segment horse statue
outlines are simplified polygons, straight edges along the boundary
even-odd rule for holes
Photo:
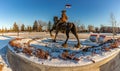
[[[68,22],[66,24],[62,23],[58,23],[59,21],[58,17],[56,15],[53,19],[54,21],[54,25],[53,25],[51,30],[50,31],[50,36],[53,37],[54,37],[53,40],[53,42],[56,42],[56,38],[58,34],[58,32],[62,30],[65,31],[67,37],[66,41],[62,44],[63,47],[67,47],[67,42],[69,38],[69,34],[71,30],[72,33],[76,38],[78,42],[77,45],[75,45],[76,48],[80,48],[80,43],[76,29],[76,27],[74,23]],[[52,31],[55,30],[56,30],[55,33],[55,37],[52,35]]]

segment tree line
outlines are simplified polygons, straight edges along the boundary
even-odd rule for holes
[[[88,29],[86,29],[84,24],[83,24],[79,26],[77,26],[78,33],[79,32],[89,32],[102,33],[111,33],[115,34],[120,33],[120,27],[117,26],[117,24],[118,24],[116,19],[113,13],[111,13],[110,16],[110,22],[111,26],[106,26],[102,25],[99,27],[95,27],[92,25],[88,25],[87,28]]]
[[[92,25],[85,26],[83,23],[82,25],[78,26],[77,27],[77,32],[83,33],[88,32],[101,33],[112,33],[113,31],[113,27],[111,26],[107,26],[101,25],[100,27],[96,27]],[[120,27],[114,27],[115,33],[120,33]]]
[[[32,26],[28,25],[29,26],[25,26],[25,24],[21,24],[21,26],[19,26],[16,22],[14,23],[12,28],[9,29],[5,28],[0,29],[0,32],[2,33],[5,32],[3,33],[8,32],[19,32],[17,33],[22,32],[44,32],[44,31],[48,32],[51,28],[53,24],[52,24],[50,20],[48,23],[40,21],[37,21],[35,20]],[[112,31],[113,27],[111,26],[107,26],[101,25],[100,27],[96,27],[92,25],[85,26],[84,24],[77,26],[77,32],[84,33],[88,32],[101,33],[110,33],[114,32]],[[120,27],[114,27],[116,32],[119,33],[120,33]]]
[[[51,28],[53,24],[52,24],[50,20],[48,23],[40,21],[35,20],[32,26],[28,25],[27,27],[25,24],[21,24],[21,26],[19,25],[15,22],[14,21],[13,27],[9,28],[11,29],[4,28],[0,29],[1,34],[2,33],[9,32],[19,32],[17,33],[22,32],[49,32],[49,31]],[[85,26],[84,24],[77,26],[76,24],[77,28],[77,32],[82,33],[90,32],[99,33],[111,33],[114,31],[112,29],[114,28],[111,26],[107,26],[101,25],[100,27],[96,27],[92,25]],[[116,32],[119,33],[120,33],[119,30],[120,32],[120,27],[114,27]]]
[[[37,21],[36,19],[31,27],[31,25],[27,25],[27,26],[23,24],[20,25],[15,22],[14,22],[13,26],[9,29],[5,28],[0,29],[1,34],[2,33],[9,32],[18,32],[16,33],[23,32],[44,32],[44,31],[48,32],[51,28],[53,24],[52,25],[51,21],[47,22],[47,23],[40,20]],[[76,23],[77,31],[77,32],[84,33],[88,32],[101,33],[114,33],[112,32],[116,33],[120,33],[120,27],[117,27],[115,26],[117,21],[116,20],[114,15],[112,13],[110,16],[110,21],[112,25],[113,26],[107,26],[101,25],[100,27],[96,27],[92,25],[85,26],[84,24],[80,25],[79,24],[81,23]]]
[[[21,25],[16,23],[15,21],[13,25],[10,29],[5,28],[1,28],[0,31],[1,33],[5,32],[3,33],[8,32],[19,32],[17,33],[22,32],[41,32],[46,31],[46,32],[50,30],[52,26],[52,24],[50,20],[48,23],[38,20],[39,21],[35,20],[32,26],[31,25],[27,25],[27,27],[25,24],[21,24]],[[44,27],[44,28],[43,29],[43,27]]]

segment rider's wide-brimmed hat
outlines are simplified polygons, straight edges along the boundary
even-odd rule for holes
[[[66,12],[66,10],[62,10],[61,12]]]

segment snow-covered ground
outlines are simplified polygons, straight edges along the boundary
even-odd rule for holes
[[[74,44],[75,44],[78,42],[73,39],[72,41],[72,39],[68,41],[69,48],[68,46],[68,48],[64,48],[60,45],[66,40],[62,40],[56,41],[59,43],[52,43],[47,40],[50,38],[46,38],[42,40],[37,40],[32,42],[31,45],[31,46],[35,46],[34,47],[42,49],[46,51],[47,50],[49,51],[51,56],[46,60],[38,58],[34,56],[26,56],[25,54],[21,52],[22,53],[15,53],[18,55],[27,59],[36,63],[47,65],[54,66],[80,66],[92,63],[99,61],[100,61],[117,53],[120,51],[120,48],[110,49],[109,51],[105,51],[101,52],[102,51],[97,50],[95,54],[90,52],[81,52],[81,50],[74,48]],[[6,58],[6,47],[4,46],[7,46],[9,41],[12,39],[16,37],[17,36],[12,36],[15,35],[17,34],[15,33],[9,33],[3,34],[7,36],[0,36],[0,64],[5,66],[3,68],[3,70],[1,71],[12,71],[11,68],[10,68]],[[65,50],[71,51],[68,53],[75,53],[73,52],[78,53],[74,55],[80,59],[81,60],[77,61],[71,60],[70,59],[66,60],[60,58],[59,59],[60,54]],[[27,35],[27,38],[34,38],[35,38],[39,36],[40,38],[40,35],[44,37],[43,35],[39,34],[37,34],[35,33],[28,37]],[[96,43],[92,43],[88,41],[87,42],[83,42],[83,47],[87,47],[84,45],[97,45]],[[21,43],[27,42],[27,41],[31,39],[27,39],[25,42],[25,40],[21,41]],[[21,33],[21,35],[26,36],[26,33]],[[86,39],[82,39],[79,41],[83,41]],[[98,49],[102,47],[97,47]],[[36,36],[33,37],[33,35],[35,35],[36,35]],[[84,35],[79,34],[82,36]],[[13,48],[11,47],[10,47],[11,49]],[[109,35],[111,34],[106,34]],[[45,32],[44,34],[46,34]],[[10,34],[11,36],[9,36]],[[57,56],[58,58],[56,58]]]
[[[75,39],[70,39],[68,42],[68,48],[64,48],[61,46],[64,41],[66,40],[57,40],[57,43],[55,43],[51,42],[51,39],[47,38],[41,40],[39,39],[32,42],[31,43],[30,45],[36,48],[42,49],[49,52],[50,53],[50,57],[49,55],[48,59],[41,59],[35,56],[36,55],[30,56],[26,56],[26,54],[22,53],[23,52],[17,53],[13,50],[13,47],[9,46],[10,49],[18,55],[27,59],[36,63],[41,64],[52,66],[79,66],[85,65],[97,62],[109,57],[119,52],[120,50],[120,48],[117,48],[111,49],[108,51],[104,51],[102,50],[101,52],[101,47],[97,47],[97,48],[93,50],[98,50],[94,52],[96,53],[91,52],[91,50],[86,52],[82,52],[81,49],[74,48],[74,45],[78,43],[77,42]],[[4,66],[2,71],[12,71],[9,66],[6,58],[6,47],[4,46],[8,45],[8,42],[15,37],[17,36],[0,36],[0,64],[3,64]],[[61,58],[61,54],[65,51],[63,50],[68,50],[69,54],[74,54],[74,57],[76,57],[80,60],[76,61],[72,59],[69,59],[65,60]],[[80,41],[81,41],[83,45],[81,46],[85,47],[86,44],[90,46],[97,45],[96,43],[92,43],[88,41],[84,42],[82,42],[86,39],[80,39]],[[25,39],[20,41],[21,45],[23,43],[29,42],[28,41],[32,39]],[[109,44],[105,44],[107,45],[103,45],[105,46],[109,46]],[[31,38],[36,38],[34,37],[28,37]]]
[[[57,43],[54,43],[50,41],[52,40],[48,38],[44,38],[44,39],[41,40],[41,39],[36,40],[32,42],[31,43],[30,45],[38,49],[41,49],[48,52],[49,54],[49,55],[48,59],[41,59],[35,56],[36,55],[30,56],[29,56],[21,52],[17,53],[16,53],[17,52],[13,50],[13,47],[9,46],[9,48],[18,55],[27,59],[31,61],[36,63],[41,64],[52,66],[66,67],[69,66],[81,66],[97,62],[109,57],[119,52],[120,50],[120,48],[117,48],[111,49],[107,51],[106,51],[101,47],[105,46],[103,47],[108,47],[110,46],[109,42],[108,44],[105,44],[101,46],[95,47],[97,48],[92,48],[87,51],[84,52],[80,49],[74,47],[74,44],[78,43],[75,41],[77,40],[69,40],[68,42],[68,46],[69,44],[68,48],[64,48],[60,45],[65,42],[62,40],[57,40]],[[73,59],[63,59],[62,56],[62,52],[63,54],[65,50],[67,50],[69,55],[71,54],[72,55],[73,53]],[[23,39],[18,41],[18,42],[22,44],[22,42],[24,43],[32,39]],[[78,58],[80,60],[74,60],[74,58]],[[87,41],[89,43],[89,47],[91,44],[91,46],[94,44],[92,44]],[[85,39],[80,40],[82,41]],[[84,47],[86,47],[85,44]]]
[[[0,36],[0,64],[3,65],[2,71],[12,71],[8,64],[6,57],[6,53],[7,47],[5,46],[7,46],[9,41],[15,37],[10,36],[12,37],[2,36]]]

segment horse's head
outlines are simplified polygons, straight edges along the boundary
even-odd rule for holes
[[[55,15],[53,19],[54,23],[57,23],[58,21],[58,17],[56,16]]]

